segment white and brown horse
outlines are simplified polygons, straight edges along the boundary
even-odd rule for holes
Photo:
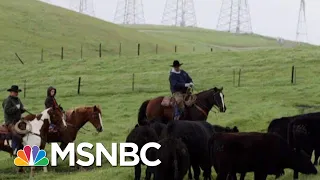
[[[40,149],[44,149],[47,142],[47,135],[49,130],[49,126],[51,123],[54,124],[62,129],[67,126],[66,121],[66,117],[64,113],[58,108],[48,108],[43,111],[37,115],[28,115],[15,124],[14,128],[16,132],[22,135],[22,145],[26,146],[27,145],[40,147]],[[4,150],[10,153],[12,152],[11,144],[11,140],[3,139],[3,137],[0,141],[0,150]],[[35,167],[31,167],[30,175],[34,177],[34,171]],[[19,167],[19,172],[23,172],[23,167]],[[47,168],[45,166],[43,171],[47,172]],[[0,129],[4,129],[3,127]],[[8,130],[8,134],[10,133]]]

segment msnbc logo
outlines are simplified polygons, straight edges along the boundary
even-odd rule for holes
[[[39,150],[41,149],[37,146],[33,146],[31,149],[31,146],[27,145],[28,146],[24,146],[23,150],[19,150],[17,153],[17,157],[14,160],[14,164],[17,166],[48,166],[49,162],[48,158],[46,158],[46,152],[43,150]]]

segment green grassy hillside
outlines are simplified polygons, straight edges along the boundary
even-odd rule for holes
[[[155,52],[155,44],[159,43],[159,52],[164,52],[173,51],[174,44],[161,39],[150,36],[132,29],[123,28],[123,27],[97,19],[58,7],[53,6],[34,0],[24,0],[23,2],[18,0],[3,0],[0,5],[0,25],[1,29],[0,34],[1,38],[0,42],[1,54],[1,61],[12,62],[15,57],[14,53],[17,52],[26,62],[40,60],[40,54],[42,47],[44,50],[44,59],[56,58],[60,56],[61,47],[64,46],[65,54],[65,58],[80,58],[80,54],[81,44],[83,47],[83,55],[85,58],[98,57],[99,44],[102,43],[102,56],[118,55],[120,43],[122,43],[122,54],[127,55],[131,55],[136,54],[137,48],[137,44],[141,42],[141,53]]]
[[[139,30],[139,31],[155,37],[165,37],[170,38],[171,42],[175,43],[188,44],[194,44],[200,48],[200,49],[209,47],[235,49],[242,49],[266,47],[270,47],[275,48],[280,46],[275,38],[265,37],[260,35],[252,34],[233,34],[225,32],[218,31],[199,28],[193,28],[191,27],[185,28],[170,26],[148,25],[127,25],[124,27],[128,27]],[[292,46],[295,44],[290,41],[286,41],[284,46]]]
[[[225,114],[211,112],[208,121],[215,124],[232,126],[237,125],[241,131],[266,131],[269,122],[274,118],[319,110],[315,108],[301,110],[298,106],[303,105],[317,106],[320,102],[318,97],[320,97],[318,83],[319,79],[317,75],[319,63],[317,59],[319,55],[319,49],[308,49],[265,50],[234,52],[222,52],[190,55],[186,54],[181,54],[174,56],[147,56],[129,59],[125,58],[95,59],[88,61],[75,60],[46,62],[41,64],[12,65],[4,65],[3,68],[8,70],[3,74],[10,79],[1,79],[2,90],[0,96],[7,97],[6,88],[13,84],[23,85],[23,79],[27,79],[27,97],[23,99],[23,94],[20,95],[25,106],[32,112],[36,113],[42,111],[47,87],[53,84],[58,90],[57,100],[67,109],[83,105],[91,105],[98,104],[102,106],[105,131],[98,135],[90,123],[84,127],[91,131],[81,130],[76,141],[78,143],[86,141],[91,143],[102,142],[109,148],[112,142],[124,142],[126,136],[137,122],[137,112],[141,103],[146,99],[162,95],[169,95],[168,80],[169,65],[174,57],[180,59],[184,64],[183,68],[188,71],[195,81],[197,92],[216,86],[223,86],[228,110]],[[106,164],[101,168],[97,168],[84,172],[75,172],[68,168],[66,163],[61,162],[57,168],[50,168],[50,174],[39,173],[35,178],[60,179],[94,178],[99,179],[133,179],[133,168],[111,167]],[[28,175],[12,175],[13,169],[12,159],[5,153],[1,153],[0,160],[4,163],[0,166],[1,178],[22,178]],[[241,82],[240,87],[233,87],[233,69],[237,70],[241,67]],[[290,73],[293,63],[297,69],[296,85],[290,85]],[[82,77],[83,83],[81,94],[77,96],[77,79],[80,75]],[[131,91],[132,73],[135,73],[135,90]],[[282,179],[286,180],[292,179],[291,172],[290,169]],[[316,180],[319,176],[302,176],[302,179]]]
[[[190,53],[186,51],[175,54],[169,53],[170,49],[165,53],[156,55],[152,52],[155,42],[161,42],[171,47],[177,42],[182,46],[188,44],[184,40],[169,41],[173,36],[163,34],[156,37],[151,37],[141,32],[108,23],[35,1],[31,0],[20,1],[14,0],[5,0],[0,5],[0,24],[2,28],[0,46],[1,65],[0,96],[4,99],[8,94],[5,90],[14,83],[23,88],[26,79],[26,97],[20,94],[21,99],[28,110],[36,114],[43,110],[47,87],[53,84],[57,89],[57,100],[65,109],[69,109],[84,105],[93,105],[97,104],[101,106],[104,126],[104,131],[98,135],[91,124],[87,124],[84,129],[80,130],[76,143],[85,142],[95,143],[100,142],[110,149],[112,142],[124,142],[127,135],[137,122],[137,111],[144,100],[161,95],[170,95],[168,79],[169,66],[174,59],[179,59],[184,63],[183,67],[193,77],[197,92],[216,86],[224,88],[225,99],[228,110],[224,114],[211,112],[208,119],[210,123],[222,125],[238,126],[241,131],[252,131],[265,132],[269,122],[275,118],[307,112],[320,111],[317,107],[320,103],[319,80],[318,72],[320,51],[318,47],[308,47],[265,49],[260,49],[245,51],[232,51],[198,52]],[[80,172],[68,167],[67,162],[60,162],[58,167],[49,169],[49,173],[44,173],[39,169],[35,179],[90,179],[103,180],[107,179],[120,180],[133,179],[134,173],[133,168],[119,167],[112,167],[105,162],[102,167]],[[6,153],[0,152],[0,179],[28,179],[28,174],[16,175],[13,159]],[[142,56],[117,56],[118,42],[124,42],[134,45],[142,41],[148,45],[150,53],[142,53]],[[113,48],[106,49],[111,55],[98,58],[97,43],[101,38]],[[241,68],[241,78],[240,87],[235,87],[233,81],[233,70],[237,73]],[[59,60],[60,45],[69,43],[64,61]],[[292,64],[297,68],[296,85],[290,85],[291,71]],[[90,51],[84,51],[85,59],[79,60],[79,47],[83,42]],[[247,40],[243,37],[244,47],[250,44],[270,46],[256,40]],[[51,50],[45,54],[45,62],[39,64],[41,47]],[[22,65],[14,58],[14,52],[18,52],[26,63]],[[82,78],[81,94],[77,96],[77,87],[78,77]],[[301,180],[318,180],[320,176],[308,176],[302,175]],[[281,180],[292,180],[292,171],[288,170]],[[222,37],[220,43],[213,41],[208,43],[216,43],[220,45],[234,45],[224,42]],[[134,54],[135,50],[127,48],[128,55]],[[205,32],[199,31],[197,37],[201,37]],[[252,174],[248,173],[247,179],[252,179]],[[132,90],[133,73],[134,75],[134,90]],[[50,156],[50,144],[46,149]],[[311,107],[302,109],[303,104]],[[235,76],[236,85],[239,76]],[[199,38],[199,42],[207,40]],[[4,112],[0,111],[1,118]],[[274,179],[271,175],[268,179]]]

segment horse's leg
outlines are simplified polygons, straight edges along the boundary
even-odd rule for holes
[[[30,167],[30,178],[33,178],[34,176],[35,167]]]
[[[24,167],[19,167],[18,169],[18,173],[24,173],[25,172],[23,168]]]
[[[44,166],[43,169],[46,174],[48,171],[47,166]]]

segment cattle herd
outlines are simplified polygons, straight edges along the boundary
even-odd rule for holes
[[[309,113],[288,117],[284,117],[272,120],[267,129],[267,133],[257,132],[239,132],[237,125],[232,128],[213,125],[205,121],[175,120],[165,124],[161,121],[157,119],[151,120],[149,124],[145,125],[136,125],[127,137],[126,142],[132,142],[137,144],[140,150],[147,142],[158,142],[161,146],[159,150],[152,148],[147,151],[147,157],[150,161],[159,159],[162,163],[155,167],[147,167],[145,179],[151,179],[152,174],[155,180],[183,180],[187,173],[189,179],[199,180],[200,174],[202,169],[204,180],[212,180],[212,166],[217,174],[216,180],[237,180],[237,173],[241,175],[240,179],[244,180],[247,172],[254,172],[254,180],[266,180],[268,175],[275,175],[276,179],[284,174],[284,169],[293,169],[293,180],[298,179],[298,174],[317,174],[317,170],[314,166],[318,165],[318,161],[320,150],[320,141],[317,140],[320,136],[320,113]],[[135,180],[140,180],[141,176],[141,163],[135,167]],[[315,159],[313,164],[311,161],[312,151],[315,151]]]

